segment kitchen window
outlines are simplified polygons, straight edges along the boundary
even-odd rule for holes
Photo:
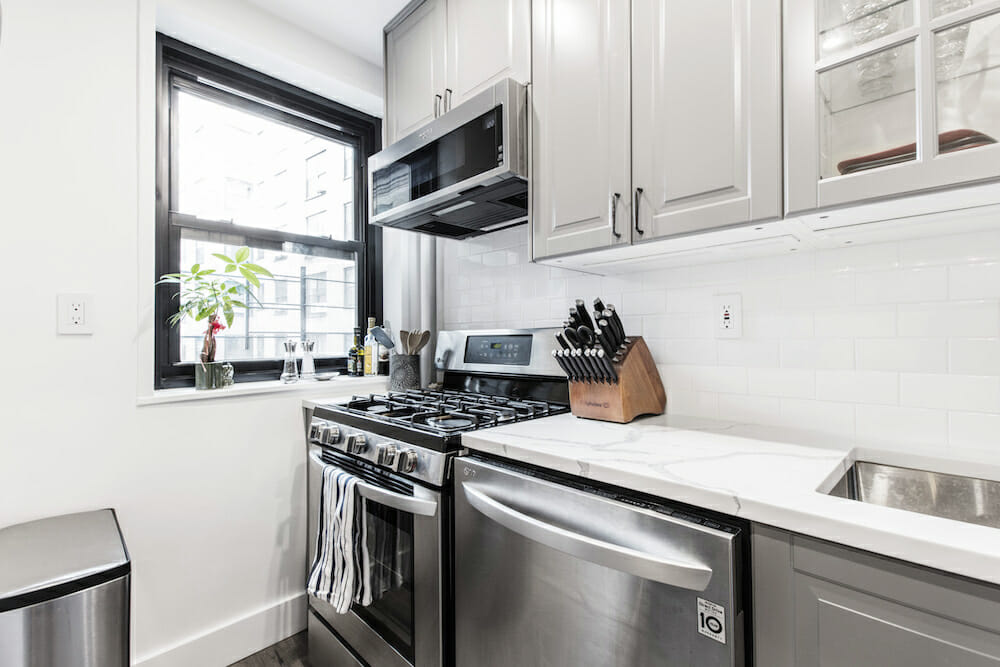
[[[275,277],[262,279],[248,310],[238,310],[231,326],[218,335],[217,360],[234,364],[237,382],[278,379],[285,340],[315,339],[318,371],[343,370],[354,331],[370,314],[381,320],[381,268],[380,229],[367,226],[365,159],[380,148],[380,122],[375,118],[161,35],[157,41],[158,57],[156,276],[188,269],[195,263],[214,269],[214,253],[232,256],[241,245],[251,248],[251,261],[267,268]],[[205,323],[185,320],[175,328],[166,323],[177,304],[175,284],[156,287],[156,389],[191,385]],[[340,174],[339,164],[352,173]],[[343,218],[328,213],[343,210]]]

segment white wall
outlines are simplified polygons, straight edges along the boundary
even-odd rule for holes
[[[5,285],[0,345],[4,352],[0,432],[0,526],[48,515],[111,506],[117,509],[133,560],[133,657],[149,666],[225,665],[302,627],[305,556],[304,449],[301,433],[301,393],[137,407],[137,389],[148,391],[151,380],[152,136],[154,7],[132,1],[4,0],[0,44],[0,229],[0,274]],[[93,293],[93,336],[56,337],[55,305],[57,292]],[[296,36],[284,26],[274,39],[291,40]],[[229,15],[230,29],[239,28],[239,15]]]
[[[444,290],[440,297],[444,328],[555,326],[562,322],[572,299],[601,297],[621,308],[628,331],[646,337],[668,390],[668,412],[813,429],[862,443],[928,452],[942,456],[1000,459],[1000,219],[995,219],[991,231],[677,268],[603,278],[528,263],[525,226],[463,242],[439,241]],[[720,341],[713,337],[712,296],[733,291],[743,294],[744,338]]]

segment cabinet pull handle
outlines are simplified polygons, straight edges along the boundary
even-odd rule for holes
[[[434,117],[437,118],[441,115],[441,104],[443,99],[441,94],[435,94],[434,111]]]
[[[453,91],[449,88],[445,88],[444,107],[444,111],[446,112],[450,111]]]
[[[635,230],[640,236],[644,234],[644,230],[641,229],[639,225],[639,206],[641,198],[641,194],[644,192],[642,187],[635,188],[634,205],[634,226]]]
[[[611,229],[615,238],[621,238],[621,233],[618,232],[616,226],[616,215],[617,205],[621,195],[620,193],[614,193],[610,199],[610,213]]]

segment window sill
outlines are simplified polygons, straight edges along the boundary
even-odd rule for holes
[[[184,388],[160,390],[154,391],[150,394],[137,397],[137,406],[153,405],[180,402],[212,400],[272,394],[297,394],[335,396],[341,396],[385,391],[388,377],[382,376],[357,378],[345,376],[338,376],[326,381],[301,381],[285,385],[279,381],[271,381],[236,384],[228,388],[211,390],[197,390],[193,388]]]

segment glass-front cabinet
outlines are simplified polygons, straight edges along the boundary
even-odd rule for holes
[[[1000,177],[1000,26],[1000,0],[784,0],[784,64],[786,213],[795,214],[815,209],[992,179]]]

